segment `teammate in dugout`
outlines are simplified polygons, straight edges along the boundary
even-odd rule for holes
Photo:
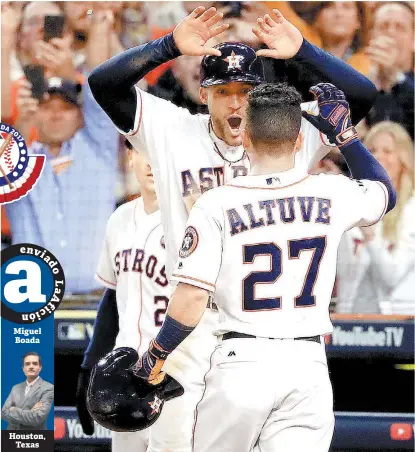
[[[94,96],[122,133],[126,135],[134,146],[147,152],[151,160],[166,241],[166,271],[168,279],[179,250],[189,211],[196,199],[204,192],[248,171],[249,159],[242,145],[241,124],[245,116],[246,95],[254,86],[264,82],[261,56],[283,59],[291,59],[305,66],[312,75],[334,83],[346,92],[350,100],[353,120],[356,123],[367,114],[376,96],[376,89],[370,81],[346,64],[307,42],[296,28],[282,17],[278,11],[258,19],[258,25],[253,31],[269,48],[255,53],[249,46],[236,43],[226,43],[215,48],[209,47],[208,40],[220,34],[228,26],[221,23],[222,16],[213,8],[198,7],[183,20],[173,32],[157,40],[128,50],[104,63],[90,74],[89,83]],[[136,87],[136,83],[155,67],[181,55],[205,55],[201,68],[201,100],[209,106],[210,115],[194,115],[164,100],[155,97]],[[201,395],[203,389],[203,376],[208,369],[208,358],[216,342],[212,332],[218,314],[213,303],[205,314],[204,319],[183,345],[183,359],[172,374],[189,392],[194,381]],[[320,132],[304,120],[300,126],[305,138],[302,148],[296,155],[296,167],[305,174],[314,161],[325,155]],[[114,297],[105,297],[98,313],[97,326],[104,325],[105,330],[116,329],[114,322]],[[101,357],[109,350],[101,336],[94,351],[96,359]],[[80,395],[88,382],[88,373],[84,372],[79,381]],[[304,109],[317,110],[316,102],[301,105]],[[193,419],[193,408],[189,406],[189,414]]]
[[[342,234],[353,226],[369,226],[380,220],[396,204],[396,193],[386,172],[360,141],[350,119],[349,107],[342,91],[329,84],[320,84],[312,88],[321,112],[315,117],[303,112],[306,117],[339,146],[354,179],[339,175],[305,176],[303,171],[295,167],[295,157],[302,145],[300,96],[294,88],[284,84],[264,84],[249,92],[246,127],[242,134],[243,144],[250,157],[251,170],[248,176],[238,178],[205,194],[198,200],[190,213],[183,242],[172,278],[178,285],[173,293],[164,324],[146,353],[139,360],[137,374],[150,380],[158,379],[165,359],[192,331],[201,319],[208,299],[213,294],[219,310],[219,319],[215,331],[220,343],[211,355],[203,397],[197,405],[193,441],[194,452],[250,452],[255,444],[263,452],[289,452],[293,451],[322,452],[329,450],[334,426],[333,397],[322,336],[332,331],[328,308],[335,279],[337,250]],[[217,423],[225,411],[226,418]]]
[[[147,349],[150,341],[162,326],[172,288],[168,283],[165,271],[165,244],[160,212],[155,191],[152,171],[145,153],[135,149],[127,142],[129,166],[133,169],[140,186],[140,197],[121,206],[112,214],[107,223],[106,236],[95,277],[107,288],[104,303],[115,297],[117,306],[111,322],[119,327],[116,337],[110,332],[101,329],[95,325],[94,336],[86,352],[83,364],[84,369],[92,368],[97,362],[95,350],[98,341],[103,341],[110,348],[130,347],[138,352],[140,357]],[[126,452],[146,452],[149,442],[153,451],[169,450],[179,452],[187,450],[192,424],[192,416],[181,416],[187,406],[191,407],[191,413],[200,396],[189,391],[165,405],[160,417],[154,425],[144,430],[135,432],[122,432],[114,431],[112,437],[112,450]],[[83,385],[77,397],[78,414],[85,432],[93,434],[94,424],[85,404],[87,385]],[[89,372],[84,370],[83,379],[88,379]]]

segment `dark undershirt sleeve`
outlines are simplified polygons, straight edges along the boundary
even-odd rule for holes
[[[137,94],[134,86],[147,74],[158,66],[179,56],[180,52],[175,45],[173,34],[169,33],[161,38],[127,50],[103,63],[93,70],[88,78],[89,85],[96,101],[107,114],[118,128],[127,133],[133,129],[137,105]]]

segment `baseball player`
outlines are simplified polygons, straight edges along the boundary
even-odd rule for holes
[[[260,55],[276,58],[292,59],[305,66],[313,75],[334,83],[345,91],[353,101],[352,118],[356,123],[369,111],[377,92],[370,81],[343,62],[326,53],[304,40],[297,28],[284,19],[278,11],[259,19],[254,32],[270,49],[256,52],[248,46],[238,43],[226,43],[214,48],[208,46],[209,39],[220,34],[228,26],[221,23],[222,16],[213,8],[198,7],[183,20],[173,32],[159,39],[128,50],[97,67],[90,75],[88,80],[95,98],[120,130],[134,146],[147,152],[151,162],[166,242],[166,276],[170,277],[180,246],[190,208],[201,194],[240,175],[245,175],[249,168],[249,159],[243,148],[241,134],[247,94],[254,86],[265,82]],[[136,83],[156,66],[182,55],[205,55],[201,67],[201,100],[209,106],[210,115],[191,115],[188,111],[149,94],[137,87]],[[203,391],[203,376],[208,368],[207,358],[216,343],[211,333],[217,314],[214,303],[210,303],[211,308],[207,310],[196,331],[181,345],[183,360],[169,373],[184,386],[186,391],[193,391],[189,383],[193,381]],[[303,145],[296,157],[296,167],[305,173],[315,160],[321,158],[326,151],[321,151],[324,138],[316,128],[304,120],[300,126],[304,135]],[[303,104],[304,109],[317,111],[316,102]],[[106,303],[106,311],[111,311],[110,303]],[[203,341],[197,340],[202,335]]]
[[[258,20],[258,25],[253,31],[269,48],[255,53],[249,46],[238,43],[225,43],[214,48],[209,47],[209,39],[218,35],[228,27],[221,23],[222,14],[211,8],[198,7],[177,26],[173,32],[159,39],[128,50],[95,68],[88,80],[94,97],[120,130],[135,146],[147,152],[151,160],[166,239],[168,278],[171,273],[181,242],[189,210],[202,193],[237,176],[247,174],[249,162],[240,140],[247,92],[256,85],[264,82],[262,62],[256,55],[280,59],[290,59],[303,65],[313,76],[332,83],[342,89],[353,102],[352,118],[356,124],[367,114],[376,96],[376,89],[370,81],[345,63],[303,40],[302,34],[275,9],[273,17],[267,14]],[[155,67],[181,55],[205,55],[201,67],[201,101],[208,105],[210,115],[191,115],[188,111],[147,93],[134,85]],[[301,125],[304,138],[303,147],[296,157],[296,167],[305,171],[328,151],[318,130],[306,121]],[[302,109],[316,112],[316,102],[302,104]]]
[[[172,278],[179,283],[173,295],[161,330],[139,362],[138,375],[151,380],[158,378],[164,360],[193,330],[200,320],[208,299],[213,293],[219,310],[219,317],[215,330],[220,342],[211,355],[204,394],[197,406],[193,437],[194,451],[250,452],[256,444],[262,452],[287,452],[296,451],[321,452],[329,450],[334,424],[332,391],[322,335],[332,331],[328,308],[335,277],[337,249],[343,232],[357,225],[367,226],[378,222],[396,204],[396,194],[387,173],[360,141],[350,119],[350,109],[342,91],[329,84],[317,85],[311,89],[318,99],[320,116],[304,115],[337,144],[356,180],[337,175],[308,176],[295,167],[295,156],[302,146],[300,95],[294,88],[284,84],[265,84],[250,90],[243,141],[251,162],[251,172],[205,194],[198,200],[190,213],[182,245]]]
[[[130,347],[138,351],[140,357],[147,349],[151,338],[155,336],[163,322],[171,291],[165,272],[165,243],[159,208],[155,191],[152,171],[145,153],[135,150],[127,143],[130,164],[140,185],[141,197],[120,206],[111,216],[108,221],[105,241],[96,273],[97,278],[108,290],[115,291],[119,329],[116,339],[111,331],[104,332],[115,339],[115,348]],[[169,450],[177,452],[187,452],[190,447],[190,436],[193,420],[193,409],[200,395],[187,390],[184,395],[166,403],[160,417],[154,425],[145,430],[131,433],[113,432],[112,447],[113,452],[144,452],[148,450],[155,452]],[[88,425],[88,414],[80,412],[81,422]],[[90,368],[91,364],[88,352],[84,364],[84,368]],[[101,340],[96,329],[92,342]],[[117,323],[116,318],[108,321]]]

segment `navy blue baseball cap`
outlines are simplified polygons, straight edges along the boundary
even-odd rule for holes
[[[262,61],[257,56],[254,49],[245,44],[241,43],[225,42],[214,47],[222,52],[222,56],[210,55],[204,56],[201,63],[200,78],[200,83],[202,87],[231,83],[232,82],[242,82],[255,85],[260,84],[265,82],[264,70]]]
[[[66,101],[75,105],[79,107],[82,105],[81,95],[82,89],[82,85],[74,82],[57,77],[51,77],[46,83],[46,92],[50,94],[60,94]]]

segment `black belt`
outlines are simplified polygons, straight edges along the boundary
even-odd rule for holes
[[[223,340],[225,340],[237,338],[257,338],[257,336],[242,333],[234,332],[230,332],[223,334],[222,339]],[[315,335],[317,336],[305,337],[298,337],[293,339],[296,340],[302,340],[311,341],[319,343],[321,343],[321,339],[319,335]],[[277,338],[267,338],[270,339],[279,339]]]

